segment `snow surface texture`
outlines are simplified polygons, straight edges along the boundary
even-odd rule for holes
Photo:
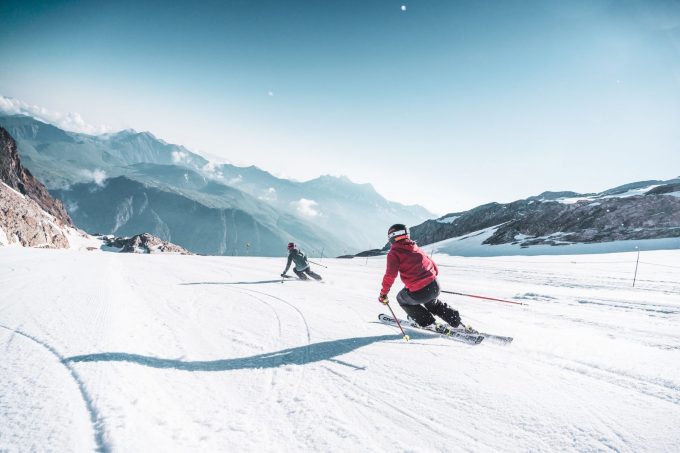
[[[422,451],[678,451],[680,431],[680,251],[642,252],[635,289],[632,285],[636,254],[477,258],[437,257],[443,289],[526,302],[526,307],[446,295],[441,298],[460,309],[463,319],[480,330],[516,337],[509,347],[485,342],[475,347],[437,337],[414,334],[406,344],[395,329],[377,322],[377,314],[387,310],[376,301],[385,257],[356,260],[323,260],[329,269],[313,266],[325,279],[324,283],[277,279],[286,261],[268,258],[141,255],[7,247],[0,249],[0,451]],[[393,302],[396,314],[405,315]]]

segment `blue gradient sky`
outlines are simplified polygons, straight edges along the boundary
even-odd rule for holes
[[[370,182],[387,198],[406,203],[419,203],[441,214],[492,201],[509,201],[549,190],[597,191],[634,180],[671,178],[680,175],[680,1],[408,1],[304,1],[158,2],[96,1],[42,2],[3,0],[0,4],[0,94],[57,111],[80,113],[88,123],[150,131],[159,137],[221,160],[241,164],[254,164],[280,175],[304,180],[323,174],[347,175],[356,182]]]

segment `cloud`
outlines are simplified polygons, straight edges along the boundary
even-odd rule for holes
[[[319,216],[320,212],[315,208],[319,205],[316,201],[303,198],[297,201],[291,202],[291,204],[296,210],[299,215],[310,218],[314,218]]]
[[[219,168],[219,164],[212,162],[207,162],[201,169],[206,177],[213,179],[223,179],[224,177],[222,172]]]
[[[228,182],[229,185],[236,185],[242,182],[243,181],[242,174],[241,176],[240,174],[235,177],[230,179]]]
[[[78,211],[79,207],[78,202],[68,200],[65,204],[66,208],[70,215]]]
[[[104,183],[108,176],[104,170],[98,169],[92,170],[94,171],[88,170],[81,170],[80,173],[87,182],[93,182],[102,188],[104,185]]]
[[[182,161],[187,161],[188,157],[188,153],[181,151],[173,151],[171,154],[172,159],[173,163],[178,164],[184,162]]]
[[[277,192],[275,188],[271,187],[264,191],[264,193],[258,198],[264,201],[273,202],[277,200]]]
[[[30,116],[36,119],[56,126],[64,130],[94,135],[106,133],[112,130],[108,127],[103,125],[95,126],[86,123],[79,113],[73,112],[64,113],[52,111],[40,106],[32,105],[16,99],[0,95],[0,112],[4,114],[11,115],[19,114]]]

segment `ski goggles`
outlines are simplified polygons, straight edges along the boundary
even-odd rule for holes
[[[398,230],[390,233],[388,233],[388,237],[391,241],[392,240],[397,237],[406,235],[409,233],[405,230]]]

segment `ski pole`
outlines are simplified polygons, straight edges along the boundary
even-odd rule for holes
[[[317,263],[311,260],[307,260],[311,263],[322,267],[326,268],[328,267],[322,264]]]
[[[462,293],[443,290],[441,290],[441,292],[449,294],[457,295],[475,298],[486,300],[495,301],[505,303],[520,305],[528,305],[528,304],[520,302],[512,301],[482,296]]]
[[[393,317],[400,329],[403,335],[403,340],[409,342],[410,338],[404,331],[401,325],[399,320],[396,316],[394,312],[388,302],[386,305],[387,305]]]

